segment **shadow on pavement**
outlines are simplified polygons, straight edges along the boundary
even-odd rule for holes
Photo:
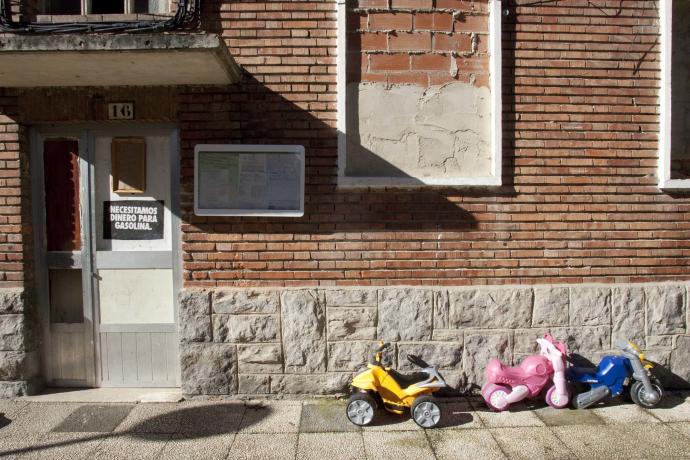
[[[71,430],[66,427],[66,421],[73,415],[83,410],[86,406],[81,406],[71,413],[68,417],[46,434],[54,433],[67,434],[83,433],[78,438],[49,442],[40,442],[32,446],[13,449],[0,449],[0,457],[21,455],[27,453],[36,453],[44,450],[97,441],[116,439],[137,439],[145,440],[155,435],[181,435],[188,439],[210,437],[235,432],[242,428],[246,428],[261,421],[273,412],[269,406],[260,411],[253,411],[251,417],[245,418],[246,409],[244,404],[234,403],[215,403],[192,405],[151,416],[143,415],[148,411],[157,412],[156,403],[139,404],[119,423],[109,431],[98,432],[90,431],[88,421],[82,420],[82,427]],[[11,421],[3,416],[0,428],[0,437],[7,426],[11,426]],[[18,438],[26,434],[17,432]],[[31,434],[30,430],[26,435]]]

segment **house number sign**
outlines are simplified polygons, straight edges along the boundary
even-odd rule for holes
[[[108,103],[108,120],[132,120],[134,117],[134,102],[118,102],[116,103]]]

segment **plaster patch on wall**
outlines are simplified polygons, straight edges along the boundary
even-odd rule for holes
[[[389,86],[382,83],[351,83],[347,89],[348,142],[346,158],[346,175],[352,177],[455,178],[487,176],[491,174],[491,162],[490,90],[486,87],[478,88],[463,81],[439,86],[423,87],[412,85],[397,85]]]

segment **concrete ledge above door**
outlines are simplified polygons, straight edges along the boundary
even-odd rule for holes
[[[3,87],[143,86],[184,85],[219,85],[232,84],[240,78],[240,68],[232,57],[225,43],[218,35],[202,33],[180,33],[176,34],[149,34],[93,35],[75,34],[53,35],[20,35],[0,37],[0,79]]]

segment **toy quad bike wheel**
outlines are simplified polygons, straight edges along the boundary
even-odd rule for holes
[[[437,399],[432,396],[425,395],[415,399],[410,409],[411,416],[417,425],[423,428],[432,428],[437,426],[441,419],[441,409]]]
[[[664,395],[663,389],[660,383],[656,378],[652,378],[650,383],[659,396],[658,401],[650,401],[643,382],[639,381],[635,381],[630,388],[630,397],[635,404],[647,409],[656,407],[661,401]]]
[[[348,399],[346,407],[346,414],[348,419],[354,424],[360,426],[365,426],[370,424],[373,420],[378,406],[374,398],[369,394],[365,392],[359,392],[354,394]]]

